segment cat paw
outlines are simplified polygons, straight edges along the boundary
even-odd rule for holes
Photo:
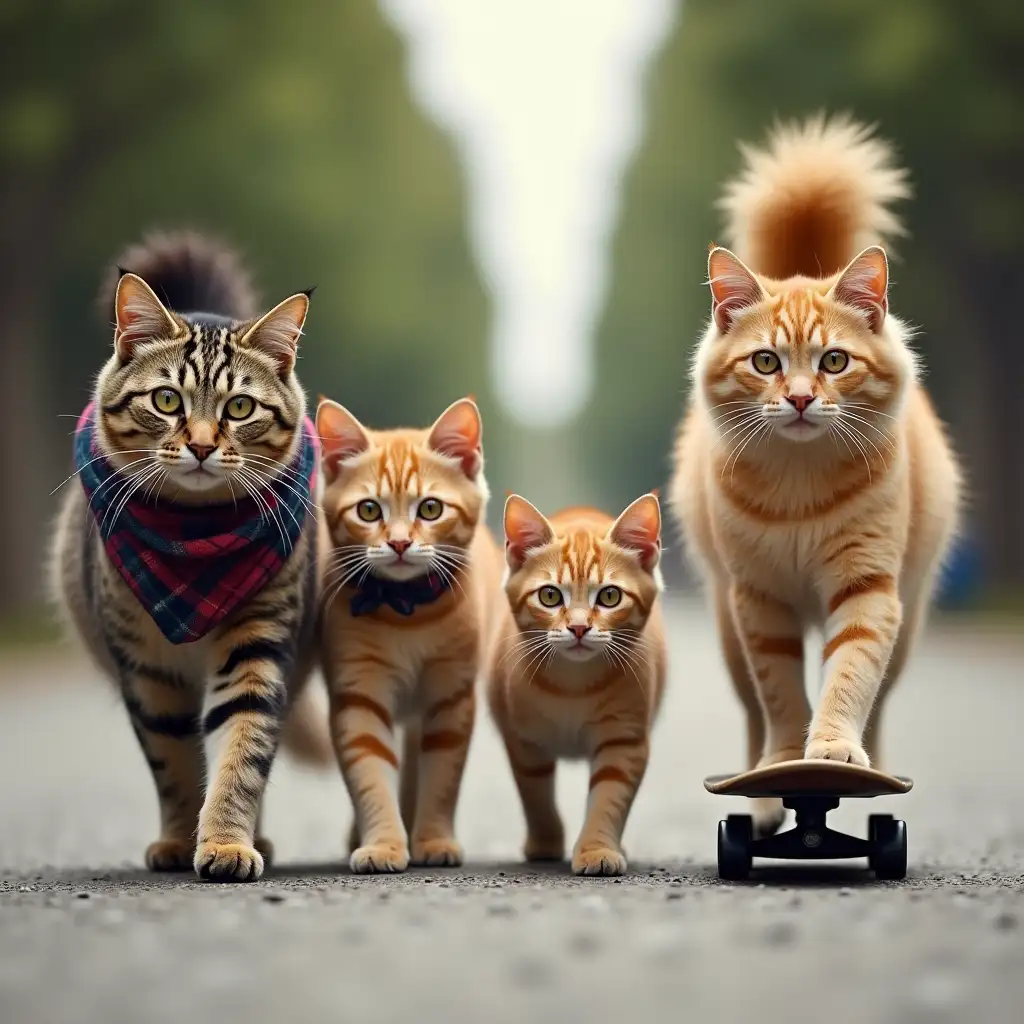
[[[274,859],[274,845],[270,839],[261,836],[257,836],[254,842],[254,846],[263,858],[265,868],[270,866]]]
[[[542,835],[538,836],[530,835],[526,839],[523,850],[525,859],[530,862],[563,861],[565,854],[564,835],[558,834],[549,836]]]
[[[404,844],[390,842],[362,845],[352,852],[350,859],[350,867],[353,872],[359,874],[392,873],[405,872],[409,863],[409,850]]]
[[[145,853],[145,862],[148,869],[157,872],[187,871],[192,868],[195,851],[194,843],[190,840],[170,838],[157,840],[148,846]]]
[[[574,852],[572,860],[572,870],[576,875],[595,876],[613,876],[625,874],[627,862],[623,852],[609,847],[596,846],[585,850],[578,849]]]
[[[464,854],[461,846],[453,837],[418,840],[412,840],[410,862],[415,865],[442,866],[457,866],[462,865]]]
[[[264,859],[258,850],[248,845],[239,843],[221,844],[209,841],[199,844],[195,854],[194,863],[195,871],[201,878],[214,881],[233,882],[256,881],[262,876],[264,868]]]
[[[869,767],[870,763],[867,753],[859,744],[849,740],[838,738],[819,738],[812,737],[808,744],[804,755],[805,759],[820,759],[850,763],[864,767]]]

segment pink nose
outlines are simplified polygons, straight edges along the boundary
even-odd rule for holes
[[[583,636],[592,628],[588,625],[569,625],[569,630],[576,636],[578,640],[582,640]]]
[[[187,444],[188,450],[196,457],[197,461],[201,463],[209,457],[216,448],[212,445],[207,445],[192,443]]]
[[[387,545],[401,557],[411,546],[411,542],[407,540],[389,540]]]
[[[787,400],[802,414],[814,399],[813,396],[803,395],[786,395]]]

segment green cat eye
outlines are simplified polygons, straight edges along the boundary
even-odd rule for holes
[[[560,590],[556,587],[548,585],[540,588],[537,592],[538,599],[543,606],[549,608],[559,607],[563,602],[563,596]]]
[[[182,406],[182,397],[175,389],[163,387],[155,390],[152,395],[153,404],[157,411],[166,415],[171,415],[179,412]]]
[[[777,372],[781,366],[781,362],[777,354],[769,350],[763,350],[755,353],[752,358],[753,365],[758,372],[764,374],[771,374]]]
[[[382,519],[382,509],[378,502],[369,499],[359,502],[356,509],[358,517],[365,522],[373,522]]]
[[[249,417],[255,409],[255,401],[249,395],[237,395],[230,399],[225,406],[224,413],[228,418],[236,420],[243,420]]]
[[[443,509],[443,504],[440,500],[432,498],[428,498],[419,503],[417,514],[420,518],[430,522],[436,520],[441,516]]]
[[[832,349],[823,354],[820,365],[825,372],[832,373],[838,373],[843,371],[847,367],[849,360],[848,354],[842,350],[836,349]]]
[[[599,591],[597,597],[597,603],[603,607],[608,608],[616,607],[622,601],[622,591],[617,586],[606,586]]]

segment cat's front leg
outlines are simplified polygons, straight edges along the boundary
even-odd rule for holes
[[[646,730],[622,727],[610,734],[597,737],[591,753],[591,773],[586,817],[572,855],[572,870],[579,875],[619,875],[625,872],[627,863],[621,840],[628,815],[647,767],[649,748]]]
[[[327,670],[331,701],[331,733],[341,771],[355,811],[355,821],[352,838],[356,840],[350,858],[350,868],[357,873],[388,873],[405,871],[409,862],[408,838],[401,816],[397,794],[399,762],[396,752],[394,721],[398,683],[393,678],[383,675],[381,657],[368,653],[364,659],[355,653]]]
[[[195,868],[201,877],[224,881],[249,881],[261,878],[265,862],[254,841],[261,800],[275,755],[287,702],[286,675],[294,664],[294,640],[280,637],[280,628],[269,622],[247,627],[242,635],[232,630],[217,645],[217,669],[206,694],[202,724],[205,743],[208,782],[206,798],[200,813]]]
[[[476,666],[474,658],[462,659],[444,659],[426,666],[421,678],[422,696],[425,706],[419,738],[418,771],[415,807],[410,844],[412,863],[452,867],[463,862],[463,850],[454,835],[454,817],[475,718],[475,692]]]
[[[197,692],[181,677],[160,666],[134,663],[121,666],[121,688],[132,726],[154,779],[160,804],[160,835],[146,850],[145,859],[148,869],[156,871],[181,871],[192,867],[195,850],[196,828],[203,797],[203,753],[199,735],[200,702]]]
[[[862,744],[862,736],[893,651],[902,621],[902,606],[897,592],[895,572],[866,571],[862,574],[852,574],[837,583],[827,597],[827,615],[823,656],[824,685],[805,752],[806,758],[834,760],[869,766],[869,757]]]

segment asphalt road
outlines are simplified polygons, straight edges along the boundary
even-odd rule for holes
[[[350,815],[340,776],[303,773],[282,761],[273,775],[266,817],[282,863],[260,884],[228,887],[145,874],[140,858],[157,820],[149,779],[116,697],[72,654],[23,655],[0,663],[0,1022],[228,1022],[553,1021],[818,1022],[1021,1021],[1024,1017],[1024,636],[948,623],[931,631],[892,703],[886,733],[889,766],[918,782],[909,796],[843,806],[836,823],[859,830],[867,810],[894,812],[908,820],[912,871],[905,883],[879,884],[851,870],[775,872],[743,885],[720,884],[713,873],[715,823],[737,803],[704,794],[701,776],[739,766],[739,719],[720,666],[710,621],[697,606],[676,603],[672,608],[672,680],[650,767],[626,835],[633,873],[620,880],[575,880],[565,866],[541,871],[519,865],[520,815],[508,770],[489,723],[480,721],[467,772],[458,825],[471,864],[463,870],[425,869],[394,878],[353,878],[344,867],[343,838]],[[559,789],[570,836],[581,820],[586,781],[582,766],[571,766],[560,774]]]

